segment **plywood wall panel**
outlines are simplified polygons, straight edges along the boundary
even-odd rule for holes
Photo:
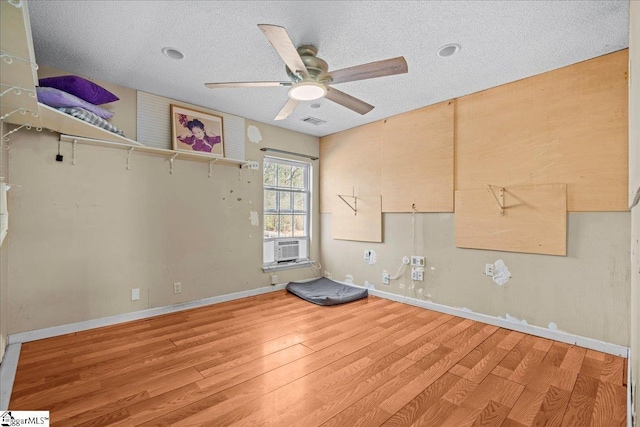
[[[628,51],[624,50],[550,72],[460,98],[457,103],[455,171],[456,190],[474,189],[488,183],[500,183],[505,186],[526,184],[567,183],[568,211],[627,211],[628,132],[627,73]]]
[[[394,116],[384,121],[382,152],[382,212],[411,212],[414,204],[417,212],[452,212],[454,199],[453,167],[454,157],[454,101],[448,101]]]
[[[379,121],[320,138],[320,212],[331,212],[332,204],[336,194],[354,194],[360,196],[381,196],[381,171],[383,122]]]
[[[504,215],[500,215],[500,208],[490,188],[456,191],[455,236],[456,247],[555,255],[566,255],[566,186],[561,184],[506,187],[504,191]]]
[[[382,242],[382,223],[381,200],[381,196],[366,196],[357,198],[357,210],[356,214],[343,200],[334,195],[332,206],[332,238],[342,240],[366,241],[371,242]],[[354,207],[354,203],[348,198],[344,198],[348,200]]]

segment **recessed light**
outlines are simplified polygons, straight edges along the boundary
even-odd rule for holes
[[[321,105],[317,103],[313,103],[315,104],[311,104],[310,107],[316,109],[321,107]]]
[[[166,56],[172,59],[174,59],[179,60],[184,58],[184,54],[178,50],[174,48],[169,47],[165,47],[160,51]]]
[[[442,47],[438,50],[438,55],[441,57],[448,57],[453,55],[458,52],[461,48],[462,47],[458,44],[449,44]]]

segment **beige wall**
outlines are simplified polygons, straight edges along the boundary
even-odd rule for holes
[[[7,269],[7,262],[8,260],[6,246],[7,248],[8,235],[0,248],[0,361],[2,360],[7,343],[8,329],[8,298]],[[7,171],[6,168],[6,157],[2,148],[0,145],[0,169],[2,172],[0,176]],[[3,122],[0,122],[0,135],[4,135],[6,127]]]
[[[629,252],[630,214],[625,213],[572,213],[568,215],[568,257],[526,254],[454,248],[454,214],[415,214],[416,254],[426,256],[425,282],[416,282],[415,291],[409,290],[410,273],[406,272],[400,280],[393,281],[389,286],[380,284],[383,268],[395,275],[403,257],[413,254],[412,219],[410,214],[383,214],[384,244],[331,240],[331,214],[322,214],[321,230],[322,238],[323,270],[331,273],[334,279],[344,280],[347,274],[353,275],[355,284],[373,283],[376,289],[426,300],[429,293],[433,302],[455,307],[464,307],[479,313],[505,317],[507,313],[534,325],[546,327],[553,321],[560,330],[621,345],[629,345]],[[505,286],[499,287],[484,273],[485,263],[492,263],[502,258],[513,276]],[[365,249],[373,249],[377,254],[377,263],[369,266],[363,259]],[[405,290],[398,288],[401,283],[405,284]]]
[[[629,185],[630,201],[633,201],[634,197],[640,190],[640,2],[632,1],[630,7],[630,87],[629,98],[630,102],[629,111]],[[638,421],[637,409],[640,401],[640,389],[638,385],[638,378],[640,374],[640,205],[636,205],[632,210],[631,263],[631,360],[632,377],[631,383],[634,388],[633,396],[636,410],[636,425],[640,425]]]
[[[71,145],[63,144],[64,163],[55,162],[57,134],[20,131],[12,136],[9,164],[11,181],[22,186],[10,191],[9,200],[12,221],[8,249],[11,260],[8,271],[8,291],[11,301],[8,312],[8,334],[16,333],[242,291],[270,285],[269,275],[262,272],[262,229],[251,225],[250,211],[262,212],[262,171],[241,170],[233,165],[214,165],[212,178],[208,179],[208,163],[176,159],[174,163],[174,174],[170,176],[168,158],[137,153],[132,154],[131,170],[126,170],[127,151],[112,148],[78,145],[76,166],[71,164]],[[263,141],[259,144],[246,141],[246,159],[262,160],[261,146],[266,146],[318,155],[318,138],[280,129],[270,125],[247,121],[261,130]],[[317,270],[304,268],[278,272],[280,282],[317,276]],[[311,250],[312,259],[319,256],[319,240],[313,236]],[[141,288],[141,300],[132,302],[130,298],[132,288]],[[182,282],[182,294],[173,295],[173,282]],[[318,193],[317,168],[314,168],[314,193]],[[317,219],[312,230],[318,230]]]

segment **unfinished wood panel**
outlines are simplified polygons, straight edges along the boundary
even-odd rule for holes
[[[628,209],[627,183],[628,163],[627,119],[628,115],[627,73],[628,49],[617,52],[461,98],[456,105],[456,190],[478,188],[481,184],[496,183],[506,186],[528,184],[567,183],[568,211],[623,211]]]
[[[382,212],[412,212],[414,205],[417,212],[453,212],[454,192],[453,176],[454,146],[454,101],[448,101],[391,117],[384,121],[382,152]]]
[[[509,187],[504,188],[504,215],[500,215],[500,208],[490,188],[456,191],[455,239],[456,247],[555,255],[566,255],[566,186],[562,184],[544,185]],[[497,195],[498,190],[494,188]]]
[[[381,196],[371,196],[357,197],[357,212],[354,212],[345,202],[335,195],[331,211],[332,219],[332,239],[377,242],[382,242],[382,223],[381,200]],[[351,206],[354,206],[352,199],[348,197],[344,198],[350,202]]]
[[[365,196],[379,196],[381,192],[381,167],[383,122],[379,121],[320,138],[320,212],[331,212],[332,204],[336,194],[357,194]]]

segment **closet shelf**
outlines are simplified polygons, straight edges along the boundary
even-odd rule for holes
[[[54,108],[38,102],[35,88],[38,82],[37,69],[33,47],[32,37],[26,0],[0,0],[1,35],[0,42],[0,116],[4,122],[26,127],[32,127],[39,130],[47,129],[60,133],[60,141],[114,147],[167,157],[171,160],[178,159],[245,166],[247,161],[227,158],[220,158],[194,152],[184,152],[146,146],[134,140],[124,137],[61,112]]]
[[[42,127],[59,133],[64,135],[71,134],[77,137],[81,137],[110,142],[125,144],[131,146],[142,146],[144,145],[136,141],[119,135],[79,119],[42,103],[38,103]]]
[[[124,138],[127,142],[119,142],[62,134],[59,141],[73,143],[75,142],[84,144],[102,146],[125,149],[133,149],[134,152],[141,152],[176,159],[182,159],[194,161],[209,162],[224,164],[233,164],[242,167],[248,162],[241,160],[215,157],[208,155],[189,152],[177,151],[145,146],[135,141]]]

